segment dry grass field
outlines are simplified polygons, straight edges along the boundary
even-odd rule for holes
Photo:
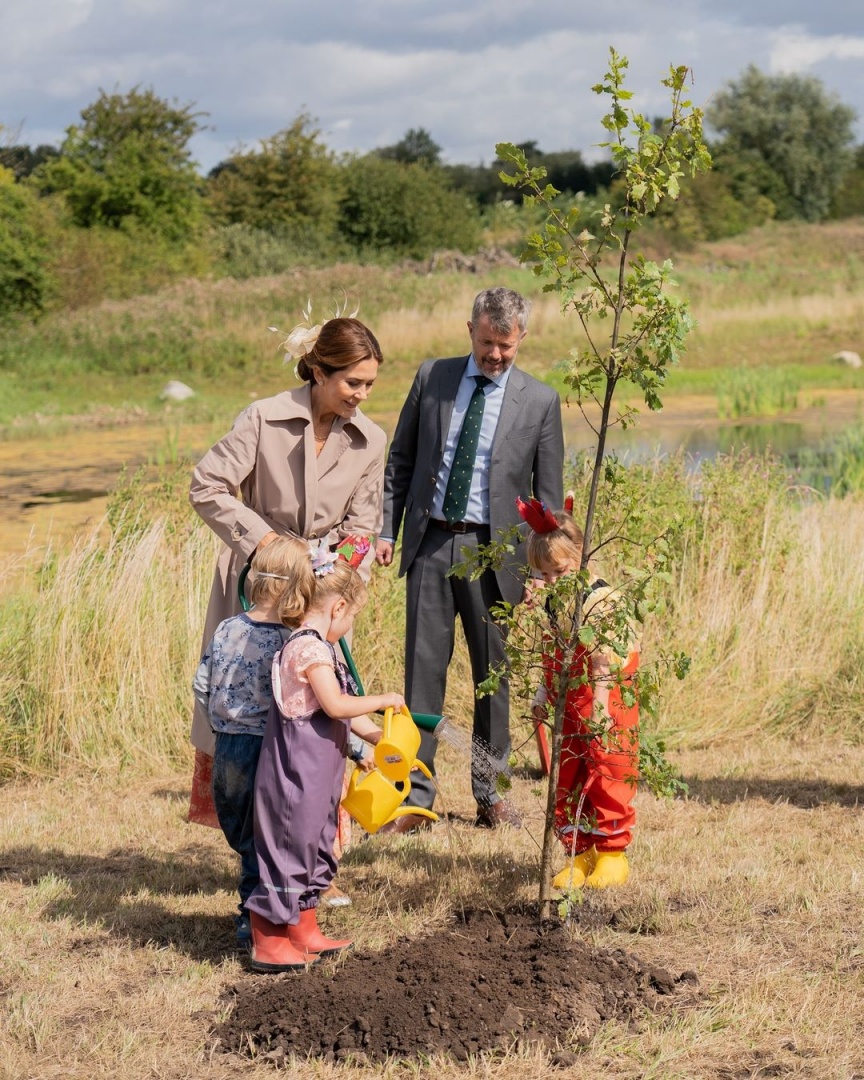
[[[600,949],[622,949],[675,975],[693,971],[698,979],[631,1022],[607,1021],[584,1047],[573,1030],[560,1035],[574,1062],[561,1069],[547,1051],[527,1043],[458,1062],[438,1057],[359,1067],[311,1059],[281,1061],[221,1051],[211,1032],[232,1010],[231,988],[256,981],[232,946],[236,861],[220,834],[185,822],[192,760],[187,737],[192,678],[216,545],[184,502],[189,465],[169,457],[158,483],[124,478],[103,522],[72,545],[34,546],[3,559],[0,574],[0,1080],[200,1080],[361,1077],[519,1080],[558,1077],[864,1080],[864,738],[864,500],[785,490],[767,463],[746,458],[704,466],[698,489],[688,486],[681,460],[632,476],[653,536],[675,518],[685,521],[662,611],[646,624],[645,663],[674,648],[693,658],[688,679],[663,684],[653,730],[663,735],[690,791],[668,802],[640,789],[631,879],[622,890],[586,896],[573,910],[568,932]],[[285,374],[260,332],[277,316],[289,326],[307,296],[359,295],[389,357],[373,413],[389,430],[419,358],[461,349],[470,297],[489,280],[341,267],[250,282],[190,283],[143,300],[101,305],[66,321],[24,329],[8,347],[20,360],[2,371],[0,425],[29,424],[44,435],[42,401],[54,396],[57,421],[83,427],[115,359],[127,363],[108,379],[109,405],[165,423],[167,412],[155,399],[168,369],[139,367],[149,355],[185,363],[202,384],[201,400],[169,421],[221,425],[244,402],[280,386]],[[672,393],[712,392],[714,375],[737,365],[811,371],[810,388],[861,388],[861,375],[829,363],[836,348],[860,348],[863,221],[805,231],[781,227],[675,258],[700,326]],[[441,796],[449,820],[416,837],[355,839],[338,877],[354,906],[326,914],[327,926],[354,936],[359,950],[377,951],[451,927],[456,911],[529,906],[538,892],[543,795],[531,733],[517,721],[513,796],[527,822],[523,831],[474,829],[467,763],[451,745],[439,753]],[[400,686],[403,585],[391,574],[376,574],[353,652],[370,690]],[[551,300],[537,296],[529,368],[547,376],[574,342]],[[446,711],[465,729],[472,701],[464,652],[459,646]],[[508,271],[507,284],[525,281],[525,271]],[[69,360],[61,369],[46,342]]]
[[[749,739],[675,756],[691,787],[687,798],[665,803],[641,792],[631,880],[622,890],[586,897],[571,931],[602,947],[623,948],[676,974],[691,969],[699,984],[633,1025],[607,1024],[564,1074],[530,1046],[456,1065],[443,1059],[358,1069],[310,1060],[284,1062],[277,1075],[304,1077],[536,1078],[558,1076],[729,1078],[775,1076],[847,1080],[864,1076],[864,923],[864,763],[859,749],[828,740],[794,742]],[[176,772],[148,782],[99,776],[6,786],[0,834],[0,994],[0,1077],[11,1078],[247,1078],[277,1076],[272,1062],[216,1052],[208,1028],[226,1014],[225,987],[253,978],[231,947],[235,860],[218,833],[185,823],[188,775]],[[528,819],[524,831],[481,832],[466,824],[471,805],[464,762],[444,748],[441,786],[454,822],[420,837],[368,839],[355,844],[340,870],[341,883],[354,899],[353,907],[328,916],[329,924],[356,936],[359,948],[379,950],[402,935],[417,939],[444,926],[460,904],[500,908],[532,899],[536,891],[541,814],[536,782],[526,771],[515,779],[514,797]]]
[[[631,1024],[607,1022],[563,1074],[671,1078],[786,1076],[848,1080],[864,1076],[864,844],[861,643],[864,638],[864,502],[847,498],[797,506],[760,492],[764,473],[746,462],[719,476],[710,523],[682,552],[666,614],[646,626],[645,660],[667,647],[682,648],[694,659],[690,677],[663,689],[659,721],[690,795],[667,803],[640,790],[631,880],[621,891],[589,896],[575,908],[571,932],[598,948],[623,949],[674,974],[695,971],[699,981]],[[68,552],[21,560],[2,582],[0,760],[6,775],[0,830],[0,1078],[225,1078],[275,1075],[273,1061],[218,1052],[210,1030],[232,1010],[228,989],[254,979],[232,947],[235,859],[218,833],[185,823],[189,787],[188,692],[214,549],[213,537],[175,513],[116,524],[112,540],[97,531]],[[441,748],[441,793],[451,822],[418,837],[358,840],[346,857],[339,878],[355,905],[326,917],[368,951],[442,930],[462,908],[504,909],[533,902],[537,894],[543,791],[530,734],[517,723],[514,794],[528,828],[489,833],[472,828],[467,764],[451,746]],[[537,1077],[563,1075],[540,1049],[524,1046],[459,1063],[435,1059],[359,1069],[313,1060],[283,1062],[280,1072],[291,1077]],[[354,652],[368,687],[399,686],[402,590],[394,576],[376,573],[372,600],[363,613]],[[446,710],[464,728],[471,708],[464,653],[459,650]],[[660,518],[679,496],[668,473],[650,478]]]

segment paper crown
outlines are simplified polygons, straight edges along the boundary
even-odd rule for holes
[[[526,501],[516,497],[516,505],[521,517],[531,528],[534,532],[542,534],[554,531],[561,527],[559,522],[554,515],[540,499],[532,498]],[[569,514],[573,512],[574,498],[572,491],[565,497],[564,510]]]
[[[541,500],[532,497],[526,501],[516,497],[516,505],[520,515],[533,531],[537,533],[546,533],[554,531],[560,527],[556,518]]]

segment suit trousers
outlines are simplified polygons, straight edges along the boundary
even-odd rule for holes
[[[455,644],[455,620],[458,615],[464,629],[475,686],[487,677],[490,665],[500,665],[505,659],[503,630],[492,620],[488,610],[503,599],[494,573],[487,571],[476,580],[446,576],[453,565],[463,561],[462,548],[474,549],[489,542],[488,528],[458,535],[430,525],[407,573],[405,696],[409,708],[419,713],[443,714],[448,670]],[[496,786],[499,774],[506,770],[510,751],[509,716],[509,686],[503,680],[497,693],[474,701],[471,764],[472,793],[480,808],[499,801]],[[411,774],[411,791],[407,804],[432,809],[435,793],[435,785],[417,770]],[[423,730],[418,758],[433,771],[437,739]]]

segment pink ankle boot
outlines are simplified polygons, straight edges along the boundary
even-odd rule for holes
[[[288,939],[295,950],[302,955],[317,955],[323,957],[332,956],[344,950],[353,948],[353,941],[349,939],[329,939],[322,934],[318,926],[316,908],[301,909],[298,923],[287,926]]]
[[[308,956],[294,947],[287,935],[288,927],[282,924],[274,924],[252,911],[250,916],[252,939],[252,947],[250,955],[250,965],[253,970],[264,973],[304,970],[310,963],[318,962],[318,956],[313,954]]]

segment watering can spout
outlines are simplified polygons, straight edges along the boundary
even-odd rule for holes
[[[437,815],[430,810],[404,804],[411,790],[409,775],[415,767],[431,780],[433,775],[425,763],[416,758],[421,742],[420,730],[408,709],[404,706],[398,710],[388,708],[384,714],[381,737],[374,749],[375,769],[363,776],[358,769],[351,775],[342,806],[368,833],[375,833],[383,824],[408,814],[416,814],[438,821]],[[435,727],[441,721],[442,717],[435,717]]]
[[[437,728],[446,718],[441,715],[412,712],[410,715],[415,725],[423,730],[434,734]]]

